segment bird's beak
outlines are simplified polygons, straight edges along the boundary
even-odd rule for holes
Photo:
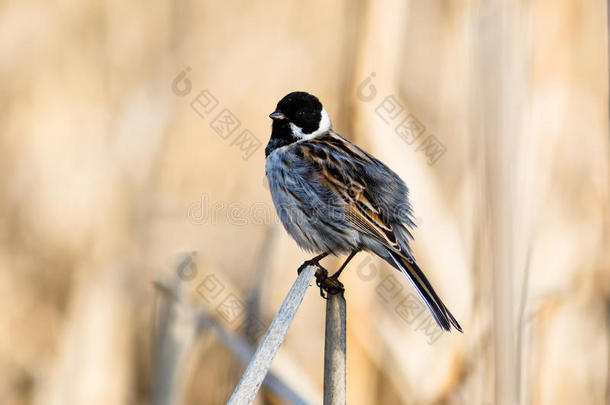
[[[279,111],[277,110],[275,111],[269,115],[270,118],[274,120],[281,120],[286,119],[286,116],[282,113]]]

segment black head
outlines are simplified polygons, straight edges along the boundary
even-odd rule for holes
[[[269,116],[275,121],[280,121],[285,120],[295,125],[301,129],[304,134],[311,134],[319,128],[323,107],[319,100],[314,96],[305,92],[292,92],[287,95],[278,103],[275,111]]]
[[[331,129],[331,123],[328,114],[317,97],[305,92],[292,92],[287,95],[278,103],[275,111],[268,116],[273,119],[273,128],[271,138],[266,149],[266,157],[273,150],[279,147],[284,146],[302,139],[308,139],[324,133]]]

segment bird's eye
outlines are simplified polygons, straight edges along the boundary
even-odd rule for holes
[[[305,112],[301,110],[302,111],[298,111],[296,115],[298,116],[296,117],[302,118],[305,114]]]

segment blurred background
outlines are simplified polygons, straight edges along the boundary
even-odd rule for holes
[[[273,209],[264,172],[264,150],[270,131],[269,113],[286,93],[301,89],[317,95],[328,110],[336,130],[392,167],[409,185],[417,219],[413,252],[466,333],[441,334],[401,274],[366,253],[358,254],[343,276],[347,302],[347,399],[350,404],[600,404],[609,403],[610,245],[607,4],[603,1],[407,1],[269,2],[4,0],[0,8],[0,404],[221,404],[227,401],[250,356],[296,276],[296,268],[308,258],[284,232]],[[311,287],[272,366],[272,374],[256,399],[257,404],[322,403],[325,301]],[[323,263],[331,270],[344,258],[330,259]]]

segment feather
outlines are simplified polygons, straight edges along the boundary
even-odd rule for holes
[[[407,258],[387,249],[392,261],[388,261],[402,272],[411,282],[420,297],[428,307],[439,326],[446,331],[450,331],[451,324],[458,331],[463,333],[462,328],[438,296],[421,270],[412,258]]]
[[[461,332],[461,327],[440,299],[421,270],[412,259],[409,242],[412,237],[410,231],[415,225],[407,187],[397,174],[376,158],[340,136],[331,129],[312,137],[294,139],[289,143],[274,144],[274,150],[267,155],[266,170],[273,200],[284,227],[302,248],[310,251],[343,254],[365,250],[370,251],[385,259],[409,279],[441,328],[448,331],[452,326]],[[284,139],[278,135],[273,139],[277,143]]]

